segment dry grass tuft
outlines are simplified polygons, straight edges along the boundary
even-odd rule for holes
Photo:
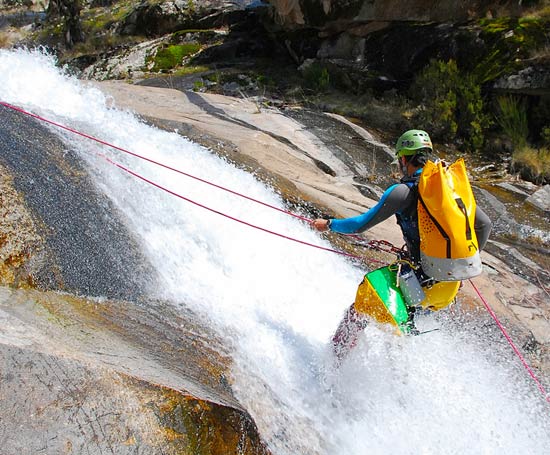
[[[9,36],[5,33],[0,33],[0,48],[6,48],[10,45],[10,41]]]
[[[519,173],[524,178],[541,183],[546,183],[550,182],[550,149],[547,148],[537,149],[525,146],[515,151],[512,158],[512,170]]]

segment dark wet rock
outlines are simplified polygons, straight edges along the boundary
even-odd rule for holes
[[[510,234],[519,237],[521,226],[508,211],[504,203],[500,201],[497,197],[487,190],[482,188],[474,187],[473,189],[477,202],[487,214],[493,223],[493,230],[492,235]]]
[[[512,93],[532,95],[548,95],[550,92],[550,61],[540,63],[536,66],[529,66],[502,78],[495,82],[494,89]]]
[[[378,186],[369,184],[367,179],[359,177],[355,177],[353,181],[357,182],[356,186],[362,194],[371,199],[375,200],[379,200],[383,194],[384,190]]]
[[[417,0],[405,2],[397,1],[367,0],[348,0],[344,1],[326,0],[315,2],[300,2],[293,0],[267,0],[274,7],[281,21],[285,26],[295,28],[305,26],[315,27],[323,30],[348,29],[361,26],[371,21],[454,21],[459,22],[488,15],[503,14],[517,14],[520,10],[521,2],[505,1],[493,1],[479,2],[471,0],[458,2],[454,1],[445,1]]]
[[[540,280],[547,282],[550,280],[550,274],[542,267],[533,261],[523,253],[529,248],[542,255],[546,255],[550,254],[550,249],[542,246],[535,246],[526,244],[525,242],[508,240],[505,244],[498,241],[490,240],[486,248],[488,252],[504,261],[505,263],[510,264],[512,270],[518,275],[541,287]]]
[[[184,29],[200,28],[205,29],[223,27],[237,20],[246,14],[245,7],[248,2],[231,2],[220,0],[214,0],[195,2],[177,0],[166,2],[154,2],[144,1],[135,7],[131,13],[126,16],[124,20],[119,26],[119,33],[123,35],[143,35],[151,37],[165,34]]]
[[[35,223],[35,228],[43,243],[42,259],[36,262],[31,274],[34,282],[43,289],[59,289],[82,295],[129,299],[139,299],[153,282],[155,274],[144,257],[136,241],[116,216],[117,210],[110,201],[96,189],[84,171],[79,157],[41,124],[5,107],[0,107],[0,134],[3,139],[3,148],[0,162],[13,177],[13,187],[23,198],[25,204]]]
[[[387,152],[386,148],[382,143],[377,144],[374,138],[365,138],[353,127],[342,122],[342,118],[333,117],[321,112],[303,109],[288,109],[284,111],[285,115],[300,122],[310,132],[317,138],[349,169],[354,180],[358,183],[360,188],[367,182],[372,188],[365,193],[373,192],[377,193],[380,189],[394,182],[389,175],[390,164],[393,159]],[[380,188],[375,191],[375,187]]]

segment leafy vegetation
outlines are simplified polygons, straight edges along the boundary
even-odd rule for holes
[[[193,84],[193,91],[197,92],[198,91],[202,91],[202,90],[205,86],[204,82],[201,80],[195,80]]]
[[[324,66],[320,64],[316,63],[312,63],[304,68],[303,73],[304,82],[306,87],[307,88],[316,92],[326,92],[330,86],[330,77],[328,69]]]
[[[540,52],[548,47],[548,29],[550,22],[547,17],[538,15],[531,15],[520,18],[503,17],[496,19],[484,19],[479,22],[481,29],[480,37],[487,45],[489,52],[480,59],[476,60],[472,70],[480,84],[492,81],[501,76],[521,68],[523,60],[529,58],[535,53]]]
[[[174,77],[175,76],[183,76],[202,73],[209,71],[209,68],[206,66],[201,66],[188,65],[177,69],[173,72]]]
[[[413,115],[413,121],[419,126],[431,131],[433,135],[443,141],[452,142],[456,136],[461,140],[464,149],[472,151],[478,149],[483,146],[485,130],[490,126],[489,117],[486,113],[479,83],[473,74],[460,71],[454,60],[444,61],[432,60],[426,68],[420,72],[411,87],[410,92],[411,98],[419,103],[419,107]]]
[[[501,96],[497,98],[498,111],[496,118],[498,123],[504,132],[511,140],[515,150],[519,150],[527,145],[529,131],[527,115],[526,103],[525,99],[512,96]]]
[[[496,118],[497,122],[506,136],[510,139],[513,146],[513,150],[511,168],[512,172],[517,172],[525,179],[540,183],[545,183],[550,182],[550,127],[546,127],[542,129],[541,134],[542,148],[535,148],[529,144],[529,125],[526,99],[515,96],[501,96],[497,98],[497,114]]]
[[[131,2],[115,4],[109,9],[102,8],[98,7],[87,10],[82,13],[82,26],[85,34],[95,34],[97,33],[102,34],[111,27],[121,21],[131,10]]]

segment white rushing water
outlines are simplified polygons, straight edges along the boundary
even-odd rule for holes
[[[295,455],[318,454],[328,455],[399,454],[550,454],[550,409],[505,343],[489,343],[440,320],[441,330],[418,337],[398,337],[371,325],[362,336],[358,345],[337,372],[333,369],[327,344],[346,307],[351,303],[363,272],[338,255],[308,247],[247,227],[168,194],[118,169],[93,153],[99,151],[145,177],[185,197],[248,222],[308,242],[330,247],[319,235],[294,218],[108,148],[52,128],[85,159],[98,186],[115,202],[158,273],[158,282],[150,294],[191,308],[209,320],[235,349],[232,384],[237,397],[250,412],[273,453]],[[99,90],[60,73],[51,58],[38,53],[0,51],[0,99],[107,141],[276,206],[284,207],[279,196],[250,175],[234,167],[205,149],[177,135],[146,126],[130,113],[118,110]]]

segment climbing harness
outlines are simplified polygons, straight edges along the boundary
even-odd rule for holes
[[[305,217],[266,203],[182,171],[149,158],[142,156],[79,131],[7,103],[0,101],[0,105],[75,134],[111,148],[167,169],[230,193],[289,215],[310,223],[312,220]],[[192,200],[165,187],[137,173],[102,154],[97,153],[103,158],[113,165],[125,172],[157,188],[183,200],[209,211],[245,225],[282,238],[311,247],[356,259],[362,260],[366,258],[357,255],[321,246],[285,235],[241,220]],[[550,403],[550,396],[532,370],[488,303],[473,282],[469,280],[480,299],[531,377],[535,382],[541,392],[545,397],[546,401]],[[389,242],[382,240],[372,240],[363,245],[367,248],[397,255],[397,267],[402,267],[403,262],[400,262],[404,252],[404,248],[397,248]]]
[[[407,256],[406,247],[398,248],[388,241],[384,240],[369,240],[364,246],[369,249],[376,250],[382,252],[393,254],[400,258]]]

